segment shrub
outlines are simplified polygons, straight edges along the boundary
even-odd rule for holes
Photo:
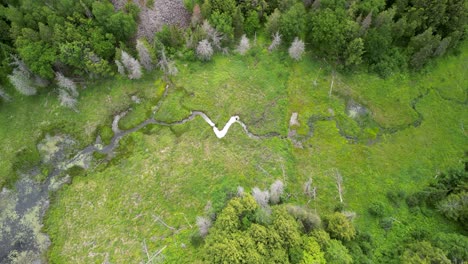
[[[387,231],[391,229],[393,225],[394,220],[392,218],[388,217],[381,219],[379,224],[381,228],[382,228]]]
[[[330,216],[326,223],[326,228],[332,238],[334,238],[345,241],[349,241],[353,239],[355,237],[356,233],[355,229],[353,225],[346,217],[346,216],[339,212],[335,212],[332,216]]]
[[[383,203],[382,202],[374,201],[376,202],[372,202],[368,210],[370,214],[376,217],[382,217],[385,213],[385,207]]]
[[[287,207],[288,212],[298,220],[301,221],[302,224],[304,228],[307,233],[315,229],[316,229],[320,228],[321,224],[321,220],[319,216],[317,214],[313,213],[306,209],[298,206],[292,206],[292,205]]]

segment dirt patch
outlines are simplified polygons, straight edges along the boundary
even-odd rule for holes
[[[163,25],[176,25],[182,27],[187,27],[190,23],[191,15],[185,7],[182,0],[154,0],[154,6],[150,7],[147,6],[147,1],[133,0],[134,3],[140,7],[139,23],[137,33],[137,38],[145,37],[150,41],[152,41],[155,33],[161,29]],[[128,0],[113,0],[114,7],[118,10],[122,9],[127,1]]]

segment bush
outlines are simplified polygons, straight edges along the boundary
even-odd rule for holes
[[[298,206],[288,206],[287,208],[288,212],[298,220],[301,221],[302,224],[306,233],[307,233],[315,229],[316,229],[320,228],[321,224],[321,220],[319,216],[317,214],[313,213],[306,209]]]
[[[387,231],[391,229],[393,225],[394,220],[392,218],[388,217],[381,219],[379,224],[381,228],[382,228]]]
[[[344,241],[348,241],[352,240],[355,236],[356,235],[356,231],[353,225],[346,217],[346,216],[339,212],[336,212],[326,220],[326,229],[330,234],[331,237],[334,238]]]
[[[385,212],[385,207],[383,203],[382,202],[374,201],[376,202],[372,202],[371,205],[368,210],[370,214],[376,217],[380,217],[384,216]]]
[[[405,198],[405,194],[403,191],[397,192],[392,191],[388,191],[386,195],[387,198],[395,207],[399,207],[400,205],[400,201]]]

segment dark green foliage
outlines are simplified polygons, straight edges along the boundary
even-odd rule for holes
[[[468,192],[464,191],[458,193],[453,193],[449,195],[444,199],[440,201],[437,205],[437,209],[442,213],[448,218],[459,222],[467,226],[468,216]]]
[[[316,13],[312,13],[311,18],[308,36],[308,38],[313,47],[328,57],[334,60],[341,58],[344,54],[347,47],[346,46],[348,42],[354,39],[357,34],[359,27],[354,21],[348,19],[344,10],[332,10],[328,8],[324,10]],[[359,58],[352,58],[352,56],[360,57],[359,54],[348,54],[349,59],[349,63],[359,62]],[[357,41],[352,49],[362,54],[362,45]]]
[[[414,194],[408,197],[407,200],[408,205],[413,206],[427,204],[436,209],[449,219],[459,222],[463,226],[467,229],[468,215],[468,172],[463,170],[451,170],[446,173],[441,173],[435,182],[431,184],[422,191]]]
[[[240,38],[244,33],[244,17],[239,7],[238,7],[234,15],[233,19],[234,37],[236,38]]]
[[[114,56],[115,47],[119,41],[126,41],[136,32],[136,25],[135,18],[138,14],[134,9],[129,9],[130,14],[115,11],[113,6],[110,2],[92,1],[54,1],[47,4],[41,1],[20,1],[0,10],[1,23],[11,26],[8,43],[13,44],[21,60],[23,60],[32,72],[47,79],[53,79],[57,66],[62,71],[69,71],[74,74],[96,76],[109,74],[110,70],[108,63]]]
[[[211,14],[210,19],[210,24],[214,26],[220,33],[221,31],[226,38],[226,39],[231,40],[233,36],[234,32],[234,29],[232,25],[232,17],[227,13],[222,13],[216,10]]]
[[[418,242],[411,244],[409,244],[401,257],[401,263],[408,264],[426,263],[430,263],[449,264],[450,262],[448,258],[446,257],[444,252],[439,248],[432,246],[429,242],[423,241],[422,242]]]
[[[344,55],[345,59],[345,66],[349,67],[352,66],[356,66],[362,63],[362,56],[364,53],[364,43],[362,39],[360,38],[356,38],[349,43],[346,49],[346,51]]]
[[[280,29],[280,22],[281,12],[277,9],[275,9],[274,12],[269,15],[265,24],[265,28],[268,34],[271,35],[279,31]]]
[[[181,48],[185,41],[183,33],[183,30],[177,27],[172,25],[173,26],[164,25],[160,31],[158,31],[155,35],[155,46],[160,45],[158,44],[160,43],[156,44],[157,41],[161,42],[164,46],[166,50],[170,51],[170,53],[174,53],[178,50],[177,49]],[[162,48],[163,47],[155,47],[156,52],[161,52]]]
[[[247,32],[247,35],[252,36],[260,29],[260,25],[259,16],[257,12],[258,11],[250,10],[247,14],[246,19],[245,17],[244,28],[246,34]]]
[[[295,37],[299,37],[300,39],[304,39],[306,27],[306,11],[302,3],[298,3],[293,6],[287,11],[281,15],[280,19],[279,28],[281,34],[283,35],[284,41],[288,42],[292,42]]]
[[[131,2],[127,2],[124,7],[125,12],[129,14],[133,17],[134,21],[138,21],[139,14],[141,10],[140,9],[135,3]],[[147,2],[147,6],[151,6],[150,9],[154,4],[154,0],[148,0]]]
[[[392,205],[399,208],[401,200],[405,199],[406,195],[405,192],[401,191],[397,192],[393,191],[388,191],[386,195],[387,199],[391,202]]]
[[[380,227],[383,229],[387,231],[390,230],[393,226],[394,221],[393,219],[389,217],[384,217],[386,218],[381,219],[379,223]]]
[[[408,50],[411,55],[410,60],[410,64],[413,68],[418,69],[422,68],[433,55],[436,49],[439,45],[440,39],[439,35],[434,36],[431,27],[422,33],[416,36],[412,37],[408,45]]]
[[[31,71],[35,73],[44,78],[51,79],[54,77],[54,72],[52,67],[57,58],[56,52],[51,46],[46,43],[42,41],[32,41],[25,38],[18,38],[16,42],[17,50],[18,53],[23,60],[29,67]]]
[[[463,263],[468,261],[468,237],[460,234],[448,233],[439,233],[432,239],[433,245],[443,250],[447,253],[447,257],[454,263]]]
[[[385,215],[385,206],[382,202],[374,201],[376,202],[372,202],[369,208],[369,213],[374,216],[377,217],[381,217]]]

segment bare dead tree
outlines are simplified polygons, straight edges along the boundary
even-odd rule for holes
[[[335,74],[333,72],[332,77],[329,93],[328,96],[331,97],[334,83]]]
[[[243,35],[242,36],[239,45],[238,44],[237,50],[241,55],[245,55],[246,53],[250,48],[250,44],[249,40],[246,36],[245,34]]]
[[[434,56],[442,56],[446,51],[451,41],[451,37],[447,37],[441,40],[439,44],[439,45],[435,51],[434,54]]]
[[[56,72],[55,75],[55,79],[57,83],[57,84],[60,88],[64,89],[68,92],[69,92],[71,96],[76,97],[79,95],[78,90],[77,92],[77,87],[74,81],[66,77],[62,74],[60,72]]]
[[[370,26],[372,22],[372,10],[365,18],[362,22],[361,25],[360,31],[360,35],[362,35],[366,33]]]
[[[122,50],[121,55],[121,61],[126,70],[127,74],[128,79],[137,79],[141,78],[142,74],[141,67],[140,63],[126,52]]]
[[[153,214],[154,215],[152,215],[155,221],[159,221],[162,224],[169,229],[173,231],[176,231],[176,228],[175,228],[171,226],[170,226],[163,221],[160,217]]]
[[[297,61],[299,61],[302,57],[303,54],[305,50],[305,45],[303,41],[296,37],[290,47],[288,51],[290,57]]]
[[[1,90],[1,85],[0,87],[0,98],[3,99],[3,100],[8,102],[11,101],[11,97],[2,89]]]
[[[281,196],[283,194],[284,190],[284,185],[282,181],[280,180],[276,180],[270,187],[270,201],[272,204],[276,204],[280,202]]]
[[[306,196],[310,198],[312,197],[312,184],[313,182],[311,176],[304,184],[303,191]]]
[[[340,202],[343,203],[343,178],[340,172],[336,169],[334,170],[336,183],[338,191]]]
[[[62,106],[70,108],[77,112],[78,111],[76,107],[78,101],[77,100],[79,93],[78,93],[76,84],[70,79],[66,77],[62,74],[60,72],[56,72],[55,75],[55,79],[59,88],[59,100]]]
[[[14,67],[12,74],[8,75],[9,81],[15,88],[21,94],[29,96],[34,95],[38,92],[32,80],[33,75],[24,62],[17,57],[16,56],[12,56],[13,61],[10,65]]]
[[[220,50],[222,49],[221,44],[223,37],[222,33],[218,32],[216,29],[211,26],[207,20],[205,20],[202,26],[202,29],[206,34],[208,38],[209,41],[210,39],[212,44],[216,49]]]
[[[65,90],[63,89],[59,89],[59,100],[61,105],[65,107],[70,108],[76,111],[77,111],[76,107],[77,101],[77,99],[71,95]]]
[[[211,219],[207,217],[205,217],[197,216],[196,221],[196,223],[199,229],[199,232],[200,236],[204,238],[208,234],[209,230],[209,229],[212,225]]]
[[[150,257],[146,263],[147,264],[152,263],[153,259],[162,253],[162,252],[167,246],[167,245],[165,246],[159,250],[154,254],[153,255],[151,258]]]
[[[320,67],[318,72],[317,73],[316,77],[313,82],[313,85],[316,86],[318,85],[317,81],[320,74],[322,68]]]
[[[166,55],[164,49],[163,51],[162,49],[161,54],[158,64],[158,67],[162,70],[165,75],[173,76],[177,75],[178,71],[177,67],[175,66],[175,62],[171,60],[168,59]]]
[[[279,47],[281,43],[281,36],[278,31],[272,35],[272,42],[268,48],[268,51],[271,52]]]
[[[259,205],[263,207],[268,207],[268,204],[270,196],[268,190],[262,191],[257,187],[254,187],[252,190],[252,194],[254,198]]]
[[[213,54],[213,49],[211,43],[206,39],[203,40],[198,43],[198,45],[196,51],[197,56],[202,60],[206,61],[210,60]]]
[[[312,5],[312,9],[316,9],[320,8],[320,0],[315,0]]]
[[[238,186],[237,189],[237,196],[239,197],[243,197],[244,195],[244,188],[242,186]]]
[[[312,5],[313,1],[314,0],[303,0],[304,6],[308,7]]]
[[[136,47],[136,49],[138,53],[138,57],[141,64],[145,69],[149,71],[153,69],[153,60],[150,52],[144,41],[140,40],[137,40]]]
[[[199,5],[200,4],[196,4],[193,9],[191,20],[191,23],[193,27],[194,27],[200,23],[202,19],[201,9]]]
[[[123,65],[120,61],[116,60],[115,59],[115,63],[117,67],[118,71],[120,75],[125,76],[125,69]]]

